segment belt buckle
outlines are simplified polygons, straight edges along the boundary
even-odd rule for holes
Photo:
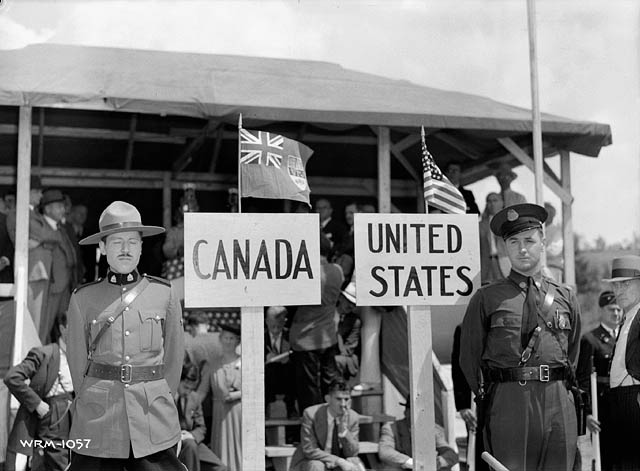
[[[126,384],[131,383],[132,379],[132,365],[128,364],[123,364],[122,366],[121,364],[120,376],[120,380],[121,382]]]
[[[540,365],[539,367],[539,371],[540,381],[543,382],[549,382],[550,380],[550,370],[549,365]]]

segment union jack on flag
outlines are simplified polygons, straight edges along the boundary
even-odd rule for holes
[[[446,213],[458,214],[462,214],[466,213],[466,203],[461,193],[449,180],[441,171],[436,164],[433,157],[427,149],[425,139],[425,132],[423,126],[421,133],[422,141],[423,184],[425,204],[436,208]]]
[[[284,137],[280,135],[261,131],[252,131],[240,128],[240,162],[243,164],[257,164],[279,168],[282,166]]]

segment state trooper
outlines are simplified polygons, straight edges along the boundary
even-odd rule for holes
[[[543,224],[547,216],[546,209],[534,204],[517,204],[501,210],[490,222],[492,232],[505,240],[507,252],[512,268],[507,277],[479,289],[468,305],[461,328],[460,366],[472,390],[479,399],[478,422],[482,425],[484,448],[511,471],[554,470],[571,470],[576,456],[577,434],[576,409],[567,385],[573,380],[573,368],[577,359],[580,329],[580,311],[575,292],[542,275],[544,245]]]
[[[114,470],[183,470],[174,449],[182,436],[174,397],[177,391],[184,356],[182,318],[179,300],[169,282],[163,279],[139,274],[137,269],[142,247],[142,238],[164,232],[164,228],[143,225],[139,211],[129,203],[115,201],[104,210],[99,220],[100,231],[80,241],[81,245],[98,244],[102,254],[106,256],[109,268],[106,278],[80,287],[72,295],[68,312],[68,351],[69,365],[76,395],[70,439],[79,439],[87,446],[73,450],[70,469],[76,471],[92,469]]]
[[[609,471],[612,465],[611,461],[612,437],[610,418],[610,398],[609,375],[616,339],[623,316],[623,312],[612,291],[605,291],[600,294],[598,302],[600,318],[600,324],[594,329],[584,334],[580,342],[580,351],[576,375],[581,389],[590,393],[590,383],[591,373],[595,368],[597,383],[597,396],[598,416],[597,420],[590,414],[595,398],[590,397],[590,405],[587,418],[587,425],[592,432],[605,432],[600,435],[600,452],[603,471]]]

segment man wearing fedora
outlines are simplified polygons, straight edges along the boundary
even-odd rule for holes
[[[620,329],[614,351],[609,374],[610,391],[609,396],[609,424],[612,464],[614,470],[640,470],[640,454],[637,449],[640,432],[640,317],[638,313],[640,306],[640,257],[631,255],[613,259],[611,279],[606,280],[611,283],[617,302],[626,314]]]
[[[479,399],[478,429],[482,431],[484,448],[511,471],[566,471],[572,469],[576,455],[577,437],[577,423],[575,406],[567,387],[575,382],[574,368],[578,353],[580,330],[580,311],[575,292],[542,274],[542,254],[544,250],[543,224],[548,214],[543,207],[531,204],[521,204],[502,209],[492,220],[490,226],[493,233],[505,240],[507,252],[512,268],[507,278],[480,288],[468,304],[461,329],[460,366],[471,389]]]
[[[76,471],[93,469],[124,470],[184,470],[173,449],[180,440],[181,432],[177,409],[173,398],[177,391],[184,356],[182,320],[180,303],[172,287],[166,280],[139,274],[137,268],[141,253],[143,237],[162,233],[164,228],[143,225],[139,211],[127,202],[115,201],[104,210],[99,220],[100,232],[81,240],[80,244],[98,244],[109,265],[107,277],[79,288],[72,294],[68,314],[68,358],[76,396],[73,407],[74,419],[70,433],[71,440],[83,440],[87,446],[73,450],[70,469]]]
[[[47,342],[52,336],[52,331],[56,318],[63,314],[67,311],[72,288],[77,284],[76,270],[77,260],[75,247],[62,225],[66,213],[65,202],[65,197],[61,191],[56,189],[47,189],[43,193],[40,205],[45,225],[42,229],[44,237],[43,246],[51,251],[51,259],[49,283],[49,291],[46,304],[44,308],[40,326],[40,338]],[[54,339],[59,335],[55,331]]]

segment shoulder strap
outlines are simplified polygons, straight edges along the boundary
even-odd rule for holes
[[[106,323],[105,323],[92,341],[88,351],[88,359],[91,360],[93,353],[97,347],[98,343],[101,338],[111,326],[123,313],[128,306],[146,289],[150,282],[146,278],[142,278],[140,283],[126,294],[116,309],[116,314],[108,318]]]

